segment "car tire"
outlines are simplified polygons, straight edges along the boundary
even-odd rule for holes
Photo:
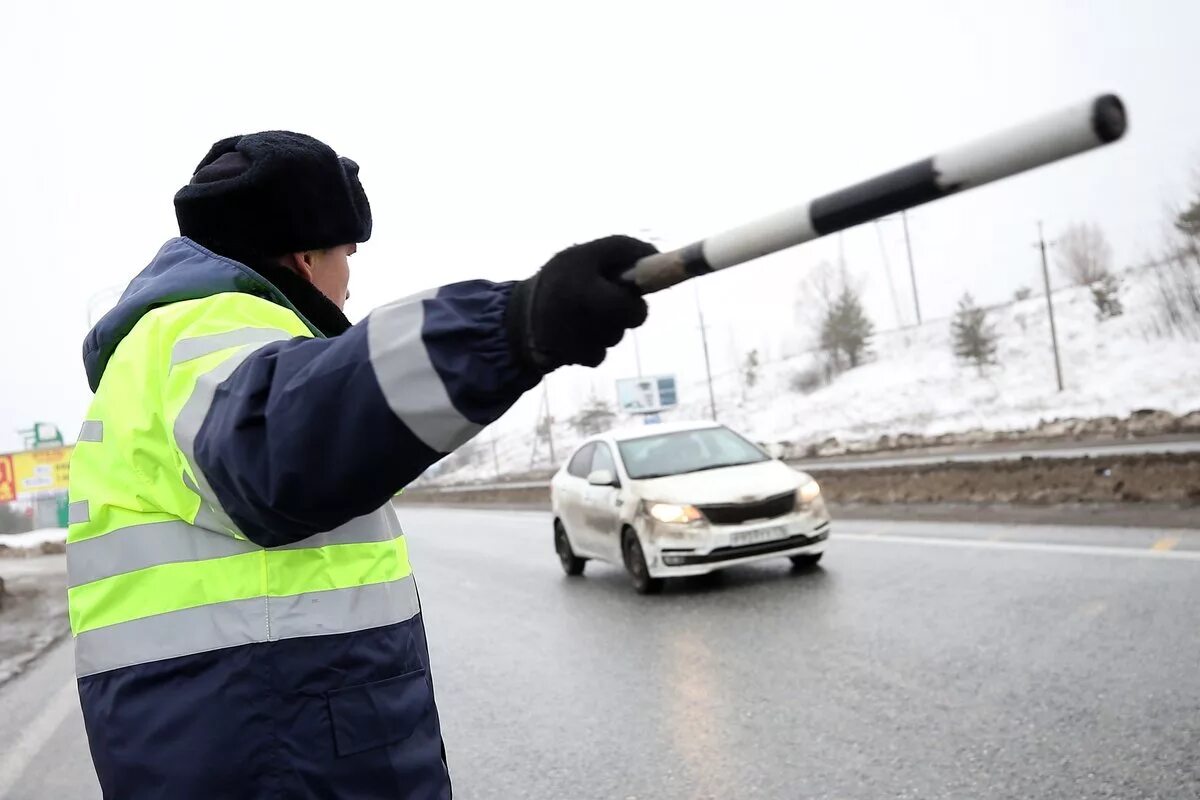
[[[580,558],[574,553],[561,521],[554,520],[554,538],[555,550],[564,573],[568,576],[575,577],[583,574],[587,559]]]
[[[650,575],[643,551],[636,533],[630,529],[626,529],[623,535],[622,544],[622,550],[626,568],[631,577],[635,591],[639,594],[646,595],[660,594],[663,589],[665,579],[655,578]]]
[[[789,558],[794,568],[799,569],[806,569],[814,567],[821,561],[824,552],[813,554],[805,554],[790,556]]]

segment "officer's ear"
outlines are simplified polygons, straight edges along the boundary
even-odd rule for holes
[[[316,253],[312,251],[291,253],[281,257],[280,264],[306,280],[310,283],[314,282],[315,259]]]

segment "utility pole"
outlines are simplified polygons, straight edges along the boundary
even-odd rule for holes
[[[497,448],[497,439],[495,433],[493,433],[490,440],[491,449],[493,457],[495,474],[498,479],[501,475],[500,464],[498,459]]]
[[[636,329],[631,331],[635,354],[636,370],[638,378],[641,378],[643,374],[640,356],[640,349]]]
[[[1044,239],[1041,220],[1038,220],[1038,231],[1039,241],[1034,246],[1040,248],[1045,292],[1048,312],[1058,391],[1062,392],[1064,388],[1062,376],[1060,356],[1057,338],[1054,312],[1046,252],[1046,243]]]
[[[698,287],[695,292],[696,304],[699,320],[709,394],[710,398],[710,413],[713,421],[717,421],[717,414],[715,404],[715,399],[706,329],[699,297]]]
[[[884,266],[890,295],[895,316],[895,323],[898,329],[904,326],[901,314],[900,306],[890,267],[890,260],[888,256],[886,247],[882,236],[882,232],[877,220],[874,225],[880,249],[881,256]]]
[[[553,435],[553,420],[550,407],[548,393],[548,381],[543,380],[543,399],[545,410],[545,418],[547,438],[551,465],[555,464],[556,460]]]
[[[535,463],[541,439],[541,428],[543,423],[545,424],[551,465],[556,462],[554,447],[552,426],[553,422],[550,412],[548,396],[548,379],[543,379],[543,392],[538,411],[531,450],[529,469],[532,470]]]
[[[913,259],[906,211],[902,210],[900,214],[904,232],[906,252],[909,268],[916,322],[917,327],[922,324],[922,319],[919,302],[919,297],[915,273],[915,268]],[[895,219],[894,215],[877,218],[876,223]],[[880,242],[882,250],[882,236]]]
[[[912,254],[906,211],[901,210],[901,217],[905,238],[907,256],[910,269],[910,274],[917,325],[920,326],[922,322],[914,265]]]

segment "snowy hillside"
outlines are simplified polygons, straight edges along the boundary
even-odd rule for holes
[[[1088,288],[1056,290],[1054,299],[1065,390],[1058,393],[1044,295],[990,309],[987,317],[998,333],[998,363],[981,372],[954,359],[949,318],[930,321],[919,327],[881,333],[872,338],[870,362],[837,376],[828,384],[805,394],[792,388],[795,374],[818,369],[818,354],[809,352],[763,364],[756,387],[747,390],[737,372],[716,377],[718,419],[759,441],[810,444],[834,437],[844,442],[877,439],[880,435],[905,433],[929,435],[970,430],[1016,430],[1035,426],[1042,420],[1065,417],[1124,416],[1137,409],[1154,408],[1180,414],[1200,408],[1200,340],[1164,334],[1158,321],[1157,286],[1146,270],[1124,274],[1121,297],[1126,313],[1100,322]],[[479,480],[551,465],[544,441],[534,450],[534,437],[529,430],[525,434],[485,432],[470,453],[446,462],[430,474],[440,480]],[[680,387],[681,407],[663,416],[664,421],[709,416],[708,388],[702,383]],[[566,422],[578,409],[557,408],[554,438],[558,462],[581,437]]]

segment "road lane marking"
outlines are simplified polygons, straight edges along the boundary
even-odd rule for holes
[[[5,736],[16,735],[15,743],[10,738],[0,756],[0,800],[5,800],[22,775],[73,709],[78,706],[76,681],[70,680],[60,688],[46,704],[42,713],[21,731],[4,731]]]
[[[1200,561],[1200,551],[1183,551],[1090,545],[1077,545],[1048,543],[924,537],[890,534],[886,535],[845,533],[834,532],[830,538],[830,542],[841,540],[952,547],[1085,555],[1093,555],[1166,560],[1179,560]]]
[[[1153,545],[1151,549],[1155,551],[1171,551],[1178,545],[1181,540],[1176,536],[1164,536],[1156,541]]]

